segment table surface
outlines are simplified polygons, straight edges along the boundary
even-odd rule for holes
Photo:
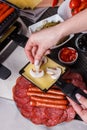
[[[9,117],[9,121],[7,121],[6,126],[4,124],[0,124],[0,128],[4,130],[8,130],[6,129],[13,130],[26,130],[24,129],[28,130],[28,128],[30,128],[34,130],[51,130],[49,129],[51,128],[48,128],[40,126],[35,126],[30,122],[25,119],[26,118],[21,117],[20,113],[19,112],[16,108],[14,103],[12,102],[14,101],[9,101],[12,100],[13,99],[12,96],[12,89],[16,81],[17,77],[19,77],[19,71],[28,61],[24,52],[24,49],[22,47],[18,46],[12,53],[3,63],[6,66],[10,69],[11,69],[12,73],[10,77],[6,80],[4,81],[0,79],[0,85],[1,83],[0,90],[0,97],[4,97],[2,98],[0,98],[0,105],[1,107],[0,116],[2,112],[2,115],[0,119],[2,122],[2,120],[6,122],[6,120],[10,114],[13,113],[13,115]],[[86,55],[83,54],[79,52],[79,58],[76,64],[75,64],[69,67],[74,71],[78,71],[77,72],[81,73],[85,81],[87,81],[87,64],[86,66],[87,59]],[[74,121],[70,123],[69,122],[66,126],[66,123],[61,125],[56,126],[56,127],[50,129],[52,130],[64,130],[65,128],[70,130],[77,129],[82,130],[82,129],[86,130],[87,129],[87,125],[82,122],[78,121],[74,122]],[[56,14],[57,10],[57,8],[49,8],[39,20],[41,20],[52,15]],[[55,49],[53,50],[51,55],[50,56],[51,58],[56,60],[59,63],[57,56],[58,51],[61,47],[57,49]],[[71,46],[75,47],[75,41],[76,37],[80,34],[77,34],[76,36],[65,45],[63,46]],[[27,18],[21,17],[22,18],[24,23],[25,23],[27,27],[31,25],[32,23]],[[8,115],[2,118],[4,112],[9,114],[6,114]],[[9,110],[11,109],[11,113],[6,112]],[[6,111],[3,108],[4,108],[8,109]],[[26,125],[26,126],[23,124],[24,122]],[[15,119],[17,119],[17,123],[16,121]],[[12,126],[16,125],[15,126],[15,127]],[[9,99],[10,99],[11,100],[7,100]],[[3,99],[4,98],[6,99]]]

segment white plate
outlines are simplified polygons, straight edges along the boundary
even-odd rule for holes
[[[63,2],[58,9],[57,12],[61,17],[65,20],[71,17],[72,17],[70,7],[69,9],[69,4],[70,0],[67,0]]]
[[[64,21],[62,17],[59,16],[61,15],[56,14],[52,16],[51,16],[36,23],[28,27],[28,34],[29,36],[33,33],[40,30],[43,26],[45,24],[49,22],[59,22],[57,21],[63,22]],[[52,49],[57,48],[63,45],[71,39],[71,38],[75,35],[71,34],[68,39],[64,42],[62,42],[62,43],[55,46],[50,49]]]

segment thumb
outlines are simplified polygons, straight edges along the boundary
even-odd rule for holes
[[[87,109],[87,99],[79,94],[77,92],[76,97],[80,103],[86,107]]]

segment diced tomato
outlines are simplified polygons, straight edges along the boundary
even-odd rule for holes
[[[79,12],[79,8],[76,8],[71,10],[71,14],[74,15],[78,13]]]
[[[81,0],[81,2],[87,2],[87,0]]]
[[[79,7],[81,3],[81,0],[71,0],[69,4],[69,7],[72,9]]]
[[[71,9],[71,14],[74,15],[83,10],[86,8],[87,8],[87,0],[71,0],[69,4],[69,6]]]
[[[65,62],[70,62],[76,59],[76,50],[70,49],[72,48],[66,48],[66,47],[62,49],[60,55],[61,60],[63,60]]]
[[[82,2],[79,8],[77,9],[80,11],[84,10],[83,9],[87,8],[87,0],[86,2]]]

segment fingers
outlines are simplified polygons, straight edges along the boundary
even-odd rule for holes
[[[76,112],[82,119],[84,121],[87,123],[87,99],[79,94],[76,94],[76,96],[77,100],[82,104],[80,105],[77,104],[68,97],[67,97],[73,107]],[[84,90],[84,92],[85,92],[85,91]],[[87,92],[87,91],[86,90],[86,92]]]
[[[30,61],[30,62],[34,63],[36,61],[34,60],[40,61],[44,55],[46,55],[50,54],[50,50],[49,49],[47,50],[44,48],[40,48],[40,46],[31,46],[29,45],[28,47],[28,43],[25,47],[25,52],[27,56]]]
[[[84,97],[77,93],[76,96],[77,100],[79,101],[82,106],[84,106],[84,108],[87,108],[87,98]],[[70,102],[72,105],[76,105],[77,107],[77,104],[69,98],[67,97]],[[78,106],[79,106],[79,105],[78,104]]]
[[[25,46],[25,51],[26,55],[30,61],[31,62],[33,63],[33,56],[31,51],[32,49],[32,46],[31,48],[31,49],[30,49],[26,47]]]
[[[35,57],[35,61],[36,60],[40,61],[44,55],[50,54],[50,50],[48,48],[48,51],[45,47],[41,47],[39,46],[36,53]]]
[[[87,95],[87,90],[85,90],[84,91]]]
[[[31,51],[34,59],[35,56],[38,48],[37,46],[33,46],[32,51]]]
[[[48,49],[45,53],[45,55],[47,55],[51,53],[50,49]]]
[[[76,97],[81,104],[87,108],[87,99],[79,94],[76,94]]]
[[[82,110],[82,107],[76,103],[68,97],[67,97],[74,109],[78,114],[80,114]]]
[[[26,55],[31,63],[34,63],[34,56],[36,52],[36,48],[37,50],[36,46],[34,46],[32,41],[31,38],[27,41],[27,43],[25,47],[25,51]]]
[[[83,109],[83,107],[77,104],[69,98],[68,99],[76,112],[81,118],[81,119],[87,123],[87,109]]]

